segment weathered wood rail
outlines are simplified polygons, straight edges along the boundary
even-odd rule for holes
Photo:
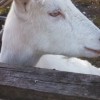
[[[10,3],[14,0],[0,0],[0,6],[1,8],[6,7],[7,7],[12,4]]]
[[[43,69],[28,67],[24,67],[12,66],[4,64],[0,64],[0,98],[1,98],[9,100],[100,100],[100,76],[87,75],[71,73],[63,72],[52,70]]]
[[[6,19],[6,17],[4,16],[0,16],[0,20],[5,21]]]

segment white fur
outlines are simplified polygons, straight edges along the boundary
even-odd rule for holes
[[[99,68],[97,68],[89,63],[89,62],[85,60],[81,60],[77,58],[71,57],[73,58],[69,58],[61,55],[46,55],[42,56],[38,62],[35,67],[44,68],[53,69],[63,71],[69,72],[80,73],[86,74],[99,75],[100,77],[100,72]]]
[[[85,49],[85,47],[100,51],[100,30],[88,19],[72,4],[71,0],[14,0],[11,9],[9,13],[5,24],[3,36],[2,41],[2,46],[0,58],[0,61],[4,63],[14,64],[25,65],[35,65],[36,63],[42,55],[47,54],[61,54],[65,55],[69,57],[78,57],[82,56],[87,57],[96,57],[100,56],[100,53],[93,52],[89,50]],[[52,17],[47,13],[52,13],[57,10],[61,11],[61,12],[63,16]],[[58,68],[59,71],[62,68]]]

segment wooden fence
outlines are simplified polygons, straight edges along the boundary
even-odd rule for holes
[[[31,67],[13,66],[4,64],[0,64],[0,98],[6,99],[9,100],[100,100],[100,76],[88,75],[79,74],[63,72],[58,71],[54,70],[42,69]]]

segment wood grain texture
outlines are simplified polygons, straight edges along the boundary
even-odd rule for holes
[[[0,0],[0,8],[7,7],[10,5],[11,5],[11,4],[13,0]]]
[[[71,73],[63,72],[52,70],[43,69],[28,67],[6,65],[7,64],[0,64],[0,98],[2,98],[12,100],[100,100],[100,76],[87,75]]]

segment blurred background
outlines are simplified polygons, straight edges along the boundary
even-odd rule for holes
[[[93,22],[94,22],[94,24],[98,26],[100,29],[100,0],[72,0],[72,1],[76,6],[76,7],[80,9],[81,12],[85,15]],[[0,0],[0,29],[1,31],[3,24],[4,26],[5,18],[7,15],[9,11],[11,4],[12,0]],[[98,66],[99,68],[100,66],[100,58],[96,58],[92,59],[86,59],[88,60],[94,65]],[[85,59],[87,58],[83,58],[81,59]],[[0,43],[1,45],[1,41]]]

